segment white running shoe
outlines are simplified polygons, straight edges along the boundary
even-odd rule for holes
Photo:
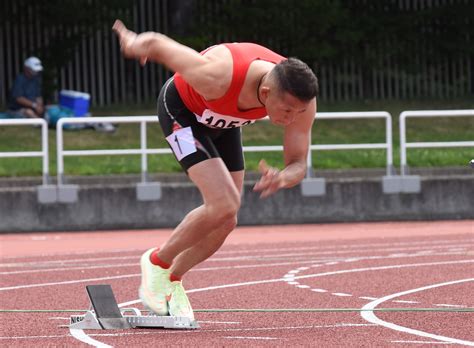
[[[141,258],[141,266],[142,278],[141,285],[139,289],[139,296],[145,306],[156,314],[162,316],[168,315],[168,306],[166,298],[170,291],[171,286],[170,277],[170,272],[168,269],[164,269],[151,263],[150,258],[151,253],[157,249],[153,248],[144,253]]]
[[[190,319],[190,320],[194,320],[194,313],[181,281],[172,281],[171,284],[171,291],[167,298],[170,316],[182,317],[186,317]]]

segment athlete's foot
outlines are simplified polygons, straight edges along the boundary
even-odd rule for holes
[[[169,308],[169,312],[171,316],[182,317],[186,317],[194,321],[194,314],[191,305],[187,296],[184,288],[182,285],[181,281],[172,281],[171,284],[171,290],[169,296],[167,296],[168,304]]]
[[[150,254],[157,249],[150,249],[141,256],[141,268],[142,276],[141,285],[139,291],[139,295],[145,307],[146,307],[156,314],[161,316],[168,315],[168,305],[166,297],[171,291],[171,283],[169,279],[170,275],[170,271],[159,266],[152,264],[150,260]]]

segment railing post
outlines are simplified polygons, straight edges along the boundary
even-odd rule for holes
[[[66,122],[67,118],[63,118],[58,120],[56,127],[57,135],[56,141],[57,151],[57,194],[59,202],[68,203],[72,203],[78,200],[78,185],[65,185],[64,180],[64,172],[63,139],[63,124]]]
[[[59,119],[56,125],[56,139],[57,161],[57,183],[60,187],[63,183],[63,173],[64,169],[63,160],[63,136],[62,131],[63,127],[64,119]]]
[[[391,115],[387,112],[386,114],[385,112],[386,128],[386,144],[387,148],[386,151],[387,165],[386,172],[387,176],[391,176],[391,175],[395,174],[394,168],[393,165],[393,148],[392,127],[392,120]]]
[[[41,125],[42,137],[42,141],[43,163],[43,186],[44,186],[48,185],[49,181],[49,157],[48,136],[48,126],[46,122],[46,121]]]
[[[407,174],[406,165],[407,167],[406,150],[406,126],[405,122],[406,118],[406,113],[405,111],[400,114],[399,120],[400,140],[400,167],[401,175],[403,176]]]
[[[148,180],[147,141],[147,120],[142,119],[140,122],[140,135],[141,157],[141,182],[137,184],[136,189],[136,194],[137,200],[142,201],[150,201],[159,200],[161,197],[161,184],[158,182],[148,182]]]

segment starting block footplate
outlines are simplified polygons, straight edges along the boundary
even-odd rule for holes
[[[198,329],[199,325],[196,320],[185,317],[159,316],[152,314],[146,315],[142,315],[139,309],[135,308],[119,308],[110,285],[95,285],[91,286],[86,286],[88,296],[91,302],[91,310],[87,311],[84,315],[75,315],[70,317],[70,321],[69,328],[74,329],[98,330],[111,329],[150,328],[179,329]],[[132,312],[134,315],[123,315],[128,312]]]

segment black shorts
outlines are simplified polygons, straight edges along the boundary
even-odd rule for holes
[[[186,172],[189,168],[198,163],[211,158],[221,158],[230,172],[239,171],[244,170],[244,159],[243,154],[240,128],[220,129],[210,128],[198,122],[194,113],[187,109],[178,93],[174,84],[173,77],[165,83],[160,93],[158,100],[158,112],[159,122],[166,138],[169,136],[178,128],[183,128],[190,127],[195,144],[196,150],[182,158],[178,161]],[[174,149],[170,146],[178,160],[178,157]]]

